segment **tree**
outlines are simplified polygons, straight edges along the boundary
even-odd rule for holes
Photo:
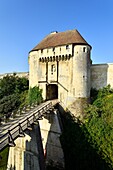
[[[0,99],[1,99],[5,96],[7,96],[15,93],[19,93],[19,94],[26,90],[28,90],[29,86],[29,82],[28,79],[24,78],[25,77],[19,78],[21,77],[16,76],[16,74],[12,75],[7,75],[0,80]]]
[[[86,119],[85,126],[89,134],[87,136],[92,144],[92,145],[97,151],[100,156],[108,163],[110,168],[113,168],[113,149],[112,151],[113,145],[113,91],[110,87],[109,84],[108,86],[101,89],[98,92],[96,100],[94,100],[93,104],[88,106],[86,110]]]
[[[37,102],[38,104],[42,102],[43,98],[42,97],[42,89],[38,88],[40,87],[35,86],[35,87],[29,89],[28,98],[29,103],[31,104]]]
[[[22,78],[17,76],[15,75],[17,74],[12,75],[7,75],[0,80],[0,114],[9,114],[7,113],[14,111],[12,110],[17,110],[20,105],[21,105],[23,101],[24,103],[25,98],[24,96],[24,100],[21,96],[23,96],[23,92],[24,94],[26,90],[27,92],[29,88],[29,83],[28,79],[27,79],[23,77]],[[28,94],[28,92],[25,93]]]
[[[13,95],[4,96],[0,101],[0,114],[6,114],[7,118],[9,116],[12,111],[17,109],[21,103],[20,96],[19,94],[11,94]]]

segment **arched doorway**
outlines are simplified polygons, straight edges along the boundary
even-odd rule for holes
[[[57,99],[58,97],[58,86],[55,84],[48,84],[50,85],[46,85],[46,99],[48,100]]]

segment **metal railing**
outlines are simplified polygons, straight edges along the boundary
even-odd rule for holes
[[[52,108],[52,102],[48,101],[46,102],[41,104],[36,107],[31,109],[32,110],[26,111],[26,112],[24,115],[19,118],[10,123],[5,130],[6,131],[2,131],[0,135],[0,151],[4,149],[7,145],[11,146],[15,146],[14,140],[18,137],[20,136],[24,136],[24,131],[27,129],[32,130],[32,126],[30,125],[34,124],[38,124],[38,119],[40,119],[46,111],[47,111]]]

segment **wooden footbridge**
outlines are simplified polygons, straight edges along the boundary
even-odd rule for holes
[[[15,146],[15,144],[14,140],[18,137],[20,136],[20,137],[24,136],[24,131],[27,129],[32,130],[32,124],[38,124],[38,119],[41,119],[44,113],[48,111],[48,110],[52,110],[54,105],[59,101],[56,100],[54,101],[47,101],[37,106],[38,105],[31,106],[33,107],[27,108],[25,109],[23,114],[17,114],[15,118],[11,119],[6,123],[0,125],[0,151],[4,149],[7,145],[10,146]]]

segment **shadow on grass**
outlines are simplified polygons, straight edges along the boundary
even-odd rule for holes
[[[86,138],[84,133],[84,129],[83,125],[80,124],[80,122],[75,122],[75,117],[73,116],[68,112],[64,112],[61,116],[63,124],[63,132],[61,138],[61,143],[64,151],[65,163],[65,169],[68,170],[111,170],[104,160],[102,160],[101,156],[98,155],[96,151],[91,145]],[[85,131],[86,133],[86,128]]]

